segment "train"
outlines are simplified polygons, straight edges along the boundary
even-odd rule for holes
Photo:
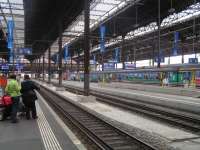
[[[101,81],[110,82],[114,81],[127,82],[137,83],[148,84],[163,84],[163,79],[167,79],[169,85],[174,86],[183,86],[187,84],[189,85],[187,86],[193,86],[200,87],[200,64],[182,64],[180,65],[171,65],[163,66],[160,68],[153,68],[149,67],[137,68],[133,70],[120,70],[100,71],[94,71],[90,73],[90,81],[93,82],[97,82]],[[84,80],[84,75],[83,73],[79,73],[79,80]]]

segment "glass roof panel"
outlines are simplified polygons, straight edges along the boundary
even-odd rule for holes
[[[187,9],[179,13],[170,15],[163,20],[161,24],[161,28],[165,28],[171,26],[175,24],[182,23],[192,19],[198,18],[200,15],[200,3],[198,3],[196,4],[191,6]],[[144,27],[141,27],[133,31],[130,31],[125,37],[125,39],[129,40],[137,37],[140,36],[147,34],[151,32],[154,32],[159,29],[158,28],[157,24],[154,22],[153,22],[148,25]],[[121,40],[118,36],[117,40],[113,39],[107,42],[105,46],[107,47],[114,44],[121,42]],[[100,46],[98,45],[91,50],[92,52],[96,51],[100,49]],[[83,54],[84,53],[80,54],[83,55]]]
[[[91,3],[90,10],[90,26],[91,30],[93,28],[105,19],[109,17],[115,13],[115,12],[119,10],[119,8],[123,7],[131,3],[127,3],[131,0],[125,0],[127,1],[121,0],[111,0],[107,1],[103,0],[95,0]],[[81,15],[77,17],[76,21],[73,22],[65,32],[64,35],[69,37],[73,34],[74,35],[76,35],[76,37],[73,37],[67,39],[69,40],[64,43],[67,44],[68,44],[74,40],[75,40],[79,37],[78,36],[82,36],[82,35],[84,31],[84,18],[83,11]]]

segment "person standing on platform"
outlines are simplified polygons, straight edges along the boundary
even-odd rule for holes
[[[32,112],[32,117],[33,119],[37,119],[37,113],[35,104],[35,100],[37,100],[37,96],[34,90],[39,90],[39,89],[30,79],[29,75],[25,75],[24,77],[24,81],[21,84],[22,102],[23,100],[24,106],[25,104],[26,116],[27,120],[31,119],[30,118],[30,112]]]
[[[12,123],[16,123],[18,122],[17,117],[18,107],[21,94],[20,91],[21,88],[16,79],[16,75],[11,75],[9,78],[11,79],[9,80],[7,85],[5,89],[5,91],[10,97],[11,95],[12,101],[12,110],[11,115]]]

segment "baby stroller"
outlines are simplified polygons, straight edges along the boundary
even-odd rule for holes
[[[11,116],[12,108],[12,100],[10,96],[2,96],[4,97],[0,98],[0,121],[1,121],[5,120]],[[25,107],[20,97],[20,100],[18,110],[18,115],[21,119],[22,118],[25,116]]]

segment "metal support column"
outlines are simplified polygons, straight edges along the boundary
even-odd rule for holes
[[[160,57],[160,53],[161,43],[160,44],[161,40],[161,33],[160,29],[161,23],[161,15],[160,8],[161,10],[160,5],[160,0],[158,0],[158,63],[157,67],[160,68],[160,61],[161,61]]]
[[[125,51],[124,47],[125,43],[125,37],[126,36],[122,35],[122,42],[121,55],[122,69],[125,69]]]
[[[74,71],[73,70],[72,61],[72,54],[71,52],[70,61],[70,72]]]
[[[40,78],[41,70],[41,65],[40,67],[41,63],[41,58],[39,56],[39,65],[38,70],[39,68],[38,74],[39,72],[38,78]]]
[[[78,80],[80,80],[80,52],[78,50],[78,54],[77,65],[77,70]]]
[[[42,68],[43,74],[43,81],[45,81],[45,57],[43,53],[43,64]]]
[[[181,45],[182,52],[181,50],[182,54],[182,64],[184,64],[184,55],[183,44],[181,40],[181,43],[182,47]]]
[[[90,0],[85,0],[84,7],[84,17],[85,21],[84,19],[85,24],[84,29],[84,94],[85,96],[89,96],[89,70],[90,62],[89,64],[90,54],[90,41],[89,37],[90,33],[90,27],[89,29],[90,19],[89,21],[90,15]]]
[[[59,86],[63,85],[62,84],[62,29],[63,25],[62,22],[59,22],[59,37],[58,41],[59,49],[59,63],[58,67],[59,75]]]
[[[102,52],[101,55],[102,68],[102,71],[104,71],[104,52]]]
[[[156,47],[155,43],[153,43],[152,48],[152,67],[156,66],[154,65],[155,59],[155,47]]]
[[[78,54],[77,67],[77,72],[79,75],[80,67],[80,52],[78,50]]]
[[[48,51],[48,83],[51,83],[51,48],[49,46]]]
[[[35,62],[35,77],[37,80],[38,76],[38,68],[39,62],[38,64],[38,59],[36,59]]]
[[[34,69],[33,71],[34,66],[33,68],[34,64],[34,61],[32,59],[30,62],[30,68],[31,66],[30,70],[31,74],[31,78],[33,77],[33,73]]]
[[[194,16],[193,23],[193,45],[192,43],[193,47],[192,45],[193,49],[193,53],[195,54],[195,58],[197,58],[196,50],[195,46],[196,34],[196,19]],[[196,4],[196,0],[194,0],[194,4]]]

